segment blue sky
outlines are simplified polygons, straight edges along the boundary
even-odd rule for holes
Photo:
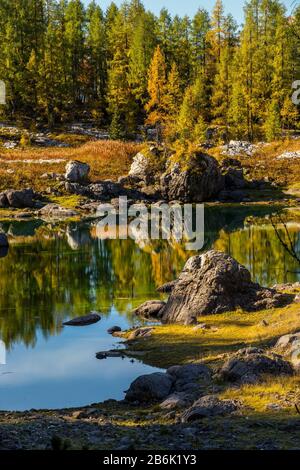
[[[196,12],[199,7],[203,7],[210,11],[212,8],[215,2],[214,0],[188,0],[184,1],[180,0],[142,0],[146,8],[156,13],[158,13],[162,7],[166,7],[173,15],[178,13],[181,17],[186,14],[192,16]],[[227,13],[232,13],[239,23],[241,22],[243,17],[243,10],[244,0],[223,0]],[[107,6],[112,0],[97,0],[98,4],[105,10]],[[289,11],[291,11],[294,0],[284,0],[283,2]],[[122,3],[122,0],[114,0],[116,4]],[[85,0],[86,5],[89,0]]]

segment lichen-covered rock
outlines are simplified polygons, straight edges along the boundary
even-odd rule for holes
[[[185,423],[212,417],[229,415],[237,411],[240,406],[239,402],[232,400],[221,400],[217,397],[213,395],[209,395],[203,397],[198,400],[187,410],[183,413],[182,418],[182,422]]]
[[[221,369],[218,375],[222,379],[229,382],[256,383],[264,375],[270,375],[275,376],[286,375],[291,376],[294,374],[294,370],[291,364],[280,357],[275,355],[269,356],[262,354],[238,354],[226,362]]]
[[[173,289],[166,305],[160,313],[163,323],[173,323],[190,324],[195,323],[198,316],[234,311],[239,308],[249,311],[285,306],[295,298],[291,295],[281,294],[274,290],[261,287],[251,281],[251,276],[248,270],[227,254],[211,250],[202,255],[193,257],[188,260]]]
[[[183,167],[181,163],[171,163],[169,168],[160,180],[161,190],[163,198],[169,201],[176,200],[188,203],[200,203],[209,200],[218,194],[224,187],[224,179],[222,175],[217,161],[212,156],[199,152],[190,157],[189,161]]]
[[[65,177],[67,181],[75,183],[79,183],[87,181],[90,170],[90,166],[86,163],[81,162],[77,161],[69,161],[66,166]]]
[[[133,313],[135,315],[145,319],[159,319],[160,317],[160,313],[163,307],[165,307],[166,303],[162,301],[158,300],[154,300],[152,301],[148,301],[143,304],[134,310]]]
[[[130,170],[128,176],[129,177],[128,182],[140,182],[146,185],[156,184],[159,183],[159,175],[165,170],[166,154],[166,150],[157,146],[151,146],[143,151],[138,153],[133,159]]]
[[[166,398],[170,393],[173,383],[174,379],[170,375],[163,373],[158,372],[152,374],[140,376],[131,384],[129,389],[126,393],[125,399],[128,401],[141,403],[151,401],[161,400]]]

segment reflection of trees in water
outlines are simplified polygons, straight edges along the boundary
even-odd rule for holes
[[[288,224],[283,218],[279,213],[276,218],[272,217],[271,222],[276,235],[279,241],[287,253],[300,265],[300,257],[298,253],[297,247],[299,240],[299,238],[295,241],[288,228]],[[282,227],[282,230],[279,229],[278,224]]]
[[[60,333],[62,320],[69,316],[83,315],[91,310],[97,310],[107,316],[113,306],[120,312],[131,318],[132,304],[157,296],[156,291],[157,286],[176,277],[181,270],[186,260],[195,253],[185,251],[183,245],[164,241],[155,241],[141,249],[133,240],[96,240],[89,223],[53,224],[28,221],[4,226],[5,230],[13,236],[8,254],[0,260],[0,335],[8,346],[17,341],[22,341],[28,345],[35,345],[37,328],[41,330],[45,336]],[[266,210],[210,208],[206,213],[206,249],[214,246],[230,253],[253,270],[256,278],[263,277],[268,285],[274,273],[273,268],[278,262],[281,267],[284,258],[282,251],[274,237],[262,230],[249,227],[243,231],[245,218],[251,215],[264,216]]]

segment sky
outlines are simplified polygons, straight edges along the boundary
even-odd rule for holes
[[[192,17],[199,7],[205,8],[210,12],[216,0],[188,0],[184,1],[180,0],[143,0],[145,7],[157,14],[165,6],[170,12],[173,15],[177,14],[181,16],[187,15]],[[223,0],[226,9],[226,13],[231,13],[240,24],[243,18],[243,10],[244,0]],[[291,12],[293,7],[297,0],[283,0],[283,3],[286,5],[288,12]],[[107,6],[111,3],[111,0],[96,0],[99,5],[105,10]],[[121,0],[113,0],[118,5],[123,2]],[[85,4],[89,4],[89,0],[85,0]]]

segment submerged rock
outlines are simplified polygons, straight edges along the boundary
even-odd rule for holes
[[[84,326],[93,324],[98,322],[101,320],[101,316],[99,314],[95,313],[89,313],[91,314],[75,318],[69,321],[63,323],[63,325],[70,326]]]
[[[133,313],[135,315],[145,319],[152,319],[156,320],[160,318],[160,313],[163,307],[165,307],[166,303],[162,301],[158,300],[154,300],[152,301],[148,301],[143,304],[134,310]]]
[[[79,183],[87,181],[90,170],[90,166],[87,164],[82,162],[76,161],[69,161],[66,166],[65,177],[67,181],[75,183]]]
[[[203,397],[198,400],[187,410],[183,413],[182,418],[182,422],[185,423],[206,418],[229,415],[235,412],[239,409],[240,403],[234,400],[221,400],[216,396],[212,395],[208,395]]]
[[[227,254],[211,250],[200,256],[193,257],[188,260],[173,289],[166,305],[160,313],[163,323],[174,323],[191,324],[195,323],[198,316],[228,312],[233,311],[240,308],[247,311],[253,311],[284,306],[293,301],[294,296],[279,293],[275,290],[264,288],[252,282],[250,272]]]

